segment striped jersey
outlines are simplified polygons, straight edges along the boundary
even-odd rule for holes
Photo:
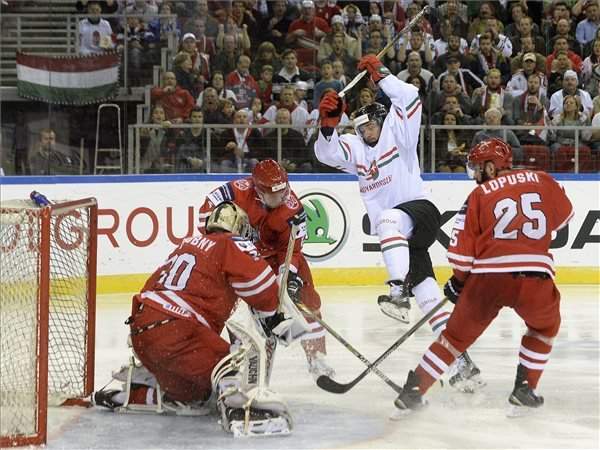
[[[448,259],[457,277],[462,280],[469,273],[520,272],[544,272],[554,277],[555,273],[553,257],[549,250],[553,234],[565,226],[573,216],[573,207],[561,186],[549,175],[544,172],[525,170],[514,170],[479,185],[470,194],[456,217],[447,254]]]
[[[364,143],[360,137],[353,134],[338,135],[336,130],[328,139],[320,132],[314,147],[316,157],[320,162],[358,176],[359,189],[371,223],[370,231],[372,235],[376,234],[376,225],[381,212],[408,201],[429,198],[421,177],[416,148],[419,140],[422,110],[417,88],[400,80],[391,74],[379,82],[379,86],[391,100],[392,106],[383,123],[379,139],[376,145],[372,147]]]
[[[140,294],[135,295],[134,306],[139,302],[175,317],[190,320],[210,328],[220,334],[239,297],[262,315],[269,316],[275,313],[278,304],[276,275],[264,259],[258,256],[258,251],[252,243],[230,233],[213,233],[185,238],[169,257],[148,279]]]

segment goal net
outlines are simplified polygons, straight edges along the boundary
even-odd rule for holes
[[[29,200],[0,201],[0,447],[44,443],[46,436],[47,405],[78,404],[93,390],[97,215],[96,199],[88,199],[55,203],[41,208]]]

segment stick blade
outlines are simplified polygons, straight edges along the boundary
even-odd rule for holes
[[[322,375],[317,378],[316,384],[322,389],[328,392],[338,394],[342,394],[346,392],[352,388],[355,383],[353,382],[345,384],[341,384],[337,382],[331,378],[325,375]]]

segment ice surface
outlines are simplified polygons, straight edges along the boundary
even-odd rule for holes
[[[319,389],[307,372],[305,357],[299,345],[278,349],[273,376],[273,388],[286,398],[296,422],[292,436],[248,439],[235,439],[223,433],[215,417],[160,417],[149,415],[117,415],[101,409],[51,408],[47,449],[183,449],[316,449],[349,448],[355,449],[396,448],[600,448],[599,383],[599,331],[600,290],[598,286],[562,286],[562,326],[548,365],[537,391],[545,397],[546,405],[536,414],[527,418],[507,419],[504,414],[514,378],[523,323],[511,310],[504,310],[470,351],[488,385],[481,393],[473,395],[457,393],[450,388],[437,385],[428,392],[429,409],[398,422],[388,420],[396,393],[372,373],[350,391],[341,395],[330,394]],[[374,360],[408,328],[382,314],[376,303],[377,295],[385,292],[385,288],[347,288],[321,288],[324,319],[368,358]],[[98,301],[96,372],[96,387],[101,388],[110,378],[110,373],[126,362],[129,354],[126,345],[127,328],[123,323],[129,313],[129,296],[102,296]],[[379,368],[401,386],[408,370],[414,367],[433,338],[429,329],[422,329],[402,346]],[[359,374],[365,366],[333,339],[328,339],[329,362],[336,369],[339,382],[347,382]],[[411,311],[414,323],[420,313],[414,307]]]

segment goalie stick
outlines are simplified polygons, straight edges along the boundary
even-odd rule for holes
[[[449,298],[445,298],[425,315],[412,327],[395,342],[379,357],[371,364],[361,355],[357,352],[350,350],[366,364],[367,368],[352,381],[344,384],[339,383],[327,376],[323,375],[317,379],[317,385],[324,390],[333,393],[342,394],[350,390],[364,378],[368,373],[372,371],[381,376],[377,366],[384,360],[403,343],[413,334],[438,311],[446,304]],[[342,342],[349,349],[351,348]]]

